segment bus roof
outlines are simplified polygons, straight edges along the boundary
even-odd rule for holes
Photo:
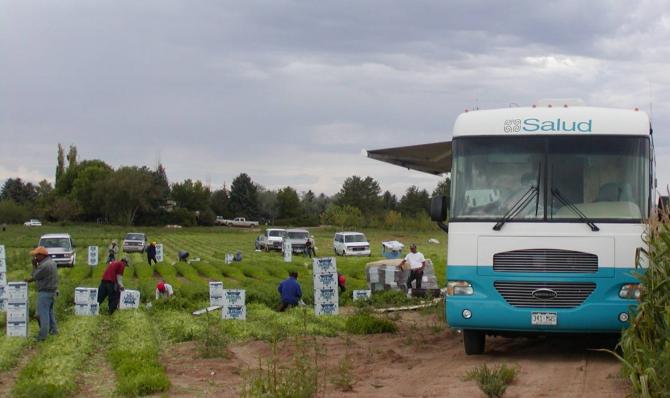
[[[575,134],[650,135],[650,123],[647,114],[643,111],[605,108],[577,106],[578,107],[520,107],[466,112],[459,115],[454,125],[453,137],[480,135],[558,135]]]

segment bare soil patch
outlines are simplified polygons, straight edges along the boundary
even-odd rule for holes
[[[612,347],[600,341],[587,338],[487,338],[487,354],[480,356],[466,356],[463,350],[461,335],[444,327],[435,316],[414,312],[398,314],[400,331],[396,334],[322,338],[315,339],[324,355],[320,363],[332,374],[336,371],[338,363],[348,352],[353,359],[353,391],[341,392],[330,380],[326,388],[326,396],[383,398],[394,397],[478,397],[483,396],[474,382],[466,382],[461,379],[465,372],[481,364],[493,365],[504,364],[516,366],[520,369],[518,380],[507,389],[506,397],[624,397],[629,392],[626,384],[619,376],[620,365],[611,354],[591,350],[591,348]],[[232,346],[230,359],[199,359],[193,343],[182,343],[170,348],[163,358],[172,386],[168,396],[181,397],[237,397],[247,371],[258,368],[259,358],[265,360],[271,356],[271,347],[268,343],[255,341]],[[290,339],[279,344],[278,350],[286,360],[291,356],[294,345]]]

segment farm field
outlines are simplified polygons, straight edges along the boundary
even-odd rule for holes
[[[481,396],[476,384],[461,380],[465,372],[480,364],[507,364],[519,367],[519,379],[509,387],[506,397],[626,396],[626,386],[619,377],[619,364],[608,354],[587,349],[604,346],[602,341],[565,339],[490,339],[488,354],[477,358],[464,356],[460,334],[446,328],[440,307],[387,316],[399,329],[394,333],[360,335],[350,333],[349,325],[357,316],[349,295],[342,299],[343,315],[332,317],[315,317],[310,306],[280,314],[273,310],[278,303],[277,284],[286,277],[288,270],[297,270],[307,304],[312,302],[311,261],[297,254],[290,265],[283,262],[280,252],[254,252],[254,241],[259,229],[193,228],[174,230],[162,228],[127,228],[90,225],[32,228],[10,226],[0,237],[7,250],[8,281],[23,280],[30,272],[29,252],[43,233],[70,232],[78,249],[77,265],[71,269],[61,269],[61,294],[57,301],[60,335],[38,345],[29,340],[0,336],[0,396],[34,397],[53,396],[110,397],[117,396],[238,397],[254,385],[255,370],[277,364],[278,369],[318,369],[319,396],[406,397]],[[146,232],[149,238],[165,245],[165,261],[151,268],[142,254],[128,254],[131,264],[124,277],[125,287],[142,291],[143,302],[152,301],[156,280],[164,279],[175,287],[176,299],[136,311],[120,311],[111,317],[104,315],[93,318],[74,317],[72,310],[74,286],[97,287],[102,273],[105,249],[113,238],[121,242],[125,232]],[[337,257],[338,270],[347,276],[347,290],[366,288],[364,265],[381,257],[381,241],[391,239],[418,243],[420,251],[433,260],[440,285],[444,285],[444,267],[446,259],[446,235],[438,231],[415,233],[366,231],[373,253],[371,258]],[[227,288],[246,288],[248,309],[247,321],[223,321],[214,316],[192,317],[191,311],[208,306],[208,281],[221,280]],[[332,255],[333,228],[312,228],[319,256]],[[90,244],[100,246],[101,266],[86,266],[86,249]],[[199,262],[175,263],[178,250],[186,250]],[[226,265],[225,254],[242,250],[243,262]],[[296,360],[300,356],[314,359],[312,366]],[[31,285],[31,313],[34,313],[35,293]],[[429,238],[440,239],[439,246],[426,243]],[[403,298],[388,296],[390,304]],[[31,335],[38,327],[31,323]]]

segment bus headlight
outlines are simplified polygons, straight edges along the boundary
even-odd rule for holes
[[[453,296],[460,295],[473,295],[474,291],[470,283],[466,281],[448,281],[447,286],[447,295]]]
[[[639,300],[641,296],[642,289],[640,284],[624,284],[621,288],[619,292],[619,297],[625,299],[634,299]]]

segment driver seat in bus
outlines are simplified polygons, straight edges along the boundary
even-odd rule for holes
[[[611,182],[603,184],[599,189],[599,192],[596,199],[596,202],[609,202],[632,201],[632,190],[630,184],[623,184],[616,182]]]

